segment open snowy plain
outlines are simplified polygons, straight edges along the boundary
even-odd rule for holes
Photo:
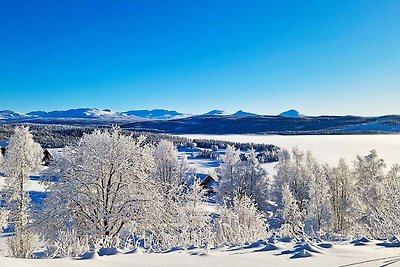
[[[195,139],[206,139],[228,141],[246,143],[258,143],[273,144],[282,148],[291,149],[296,146],[301,150],[305,151],[310,150],[319,161],[332,165],[336,165],[340,158],[344,158],[349,164],[353,161],[357,155],[366,155],[369,151],[373,149],[377,150],[379,156],[384,159],[388,167],[396,163],[400,164],[400,135],[391,134],[389,135],[181,135],[185,137]]]

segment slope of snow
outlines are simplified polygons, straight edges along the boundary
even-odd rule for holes
[[[293,109],[286,111],[279,114],[279,116],[286,117],[304,117],[304,115],[303,115],[299,112],[296,110]]]

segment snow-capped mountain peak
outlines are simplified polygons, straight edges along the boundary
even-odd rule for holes
[[[300,118],[305,116],[296,110],[292,109],[287,111],[286,111],[279,114],[279,116],[284,117],[295,117]]]
[[[218,115],[216,116],[221,115],[229,115],[226,111],[222,110],[212,110],[206,113],[202,114],[202,116],[213,116]]]
[[[63,110],[52,111],[48,112],[44,111],[36,111],[28,113],[28,115],[43,118],[113,118],[124,117],[124,115],[120,113],[112,111],[108,109],[100,110],[102,109],[92,108],[81,108],[77,109],[71,109],[63,111]]]
[[[169,119],[175,119],[182,118],[190,116],[190,115],[171,110],[159,109],[154,109],[152,110],[134,110],[123,112],[123,114],[136,116],[141,118],[152,119],[164,120]]]
[[[237,111],[236,113],[232,114],[234,116],[241,117],[254,116],[258,116],[258,114],[248,112],[241,110]]]

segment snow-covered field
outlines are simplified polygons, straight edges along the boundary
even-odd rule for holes
[[[318,160],[325,162],[331,165],[336,165],[339,159],[343,158],[349,163],[355,159],[356,155],[366,155],[371,149],[376,149],[380,157],[384,159],[389,168],[393,164],[400,163],[400,135],[392,135],[305,135],[291,136],[269,135],[183,135],[184,137],[196,139],[204,139],[219,140],[246,143],[260,143],[273,144],[283,148],[291,149],[292,147],[296,146],[305,151],[308,150],[312,151]]]
[[[201,249],[178,250],[170,252],[148,254],[141,252],[137,252],[107,256],[95,256],[88,259],[67,258],[61,259],[17,259],[4,257],[0,257],[0,266],[30,267],[34,266],[53,267],[86,266],[106,267],[113,266],[123,267],[127,266],[144,267],[162,267],[191,266],[195,267],[210,266],[250,266],[254,267],[263,266],[398,266],[400,262],[400,257],[399,248],[389,248],[377,245],[378,241],[372,241],[358,245],[348,243],[334,243],[332,247],[329,243],[318,244],[302,243],[301,244],[280,242],[273,244],[269,244],[262,242],[252,244],[248,246],[223,248],[212,250],[207,252]],[[300,254],[307,257],[297,258]]]

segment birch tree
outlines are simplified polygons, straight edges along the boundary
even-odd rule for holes
[[[15,257],[22,258],[26,258],[31,257],[36,244],[35,239],[35,235],[31,232],[30,227],[31,220],[30,217],[30,198],[28,192],[29,176],[38,172],[42,164],[43,151],[40,145],[34,141],[28,127],[16,127],[13,136],[10,138],[3,164],[4,170],[6,176],[4,192],[6,199],[7,207],[9,214],[8,218],[10,223],[14,226],[15,232],[15,236],[10,238],[8,242],[11,254]]]
[[[383,159],[378,157],[376,150],[372,150],[367,156],[358,156],[354,164],[354,174],[356,181],[355,188],[357,196],[356,200],[357,200],[358,223],[362,230],[367,234],[376,234],[372,225],[376,225],[382,218],[370,216],[372,214],[379,215],[380,204],[382,200],[382,193],[385,176],[384,172],[386,165]]]
[[[335,233],[345,235],[349,233],[352,223],[355,218],[354,213],[354,203],[355,193],[354,189],[355,183],[354,176],[351,169],[346,163],[344,159],[340,159],[338,166],[332,169],[325,167],[327,172],[330,192],[329,196],[331,204],[332,211],[331,218],[333,230]]]
[[[226,149],[225,154],[223,158],[223,162],[221,166],[217,171],[220,178],[220,185],[218,189],[218,192],[221,199],[224,202],[228,205],[233,205],[234,200],[237,196],[237,192],[239,184],[240,179],[239,178],[239,170],[238,165],[240,162],[240,151],[232,146],[228,145]]]
[[[282,217],[284,221],[284,225],[282,227],[283,232],[288,235],[294,237],[302,236],[304,232],[303,230],[304,224],[304,217],[299,207],[297,202],[290,189],[288,185],[283,185],[282,190],[282,200],[283,204]]]
[[[111,130],[96,130],[91,134],[85,134],[77,145],[65,148],[64,152],[56,157],[51,168],[51,173],[58,177],[58,182],[48,182],[48,188],[50,193],[41,216],[45,217],[42,227],[45,238],[51,241],[58,238],[54,234],[54,228],[68,230],[72,228],[78,236],[88,236],[91,243],[97,243],[104,247],[115,246],[118,242],[119,234],[127,225],[133,221],[142,226],[147,222],[145,214],[154,211],[151,207],[154,192],[150,178],[154,170],[153,148],[145,142],[145,137],[140,137],[135,140],[132,136],[123,134],[119,128],[115,127]]]

